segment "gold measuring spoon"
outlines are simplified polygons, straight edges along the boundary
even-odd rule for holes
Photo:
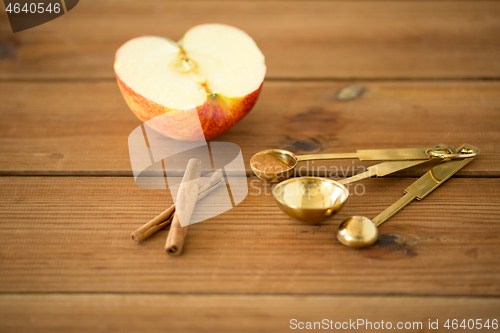
[[[370,150],[358,150],[354,153],[323,154],[301,155],[298,156],[287,150],[275,149],[265,150],[257,153],[251,158],[250,165],[256,176],[263,180],[271,182],[278,182],[287,179],[292,175],[297,163],[302,161],[323,160],[346,159],[358,159],[362,161],[394,161],[417,160],[428,160],[432,158],[450,159],[471,157],[475,156],[473,153],[455,152],[454,149],[442,144],[427,148],[382,149]],[[280,164],[279,166],[271,167],[265,165],[265,159],[274,161],[276,163]]]
[[[372,245],[378,240],[378,227],[414,200],[421,200],[470,162],[475,157],[471,157],[460,160],[443,161],[425,174],[405,190],[405,195],[372,220],[362,216],[354,216],[349,218],[342,222],[338,229],[337,236],[338,240],[343,244],[352,247],[364,247]],[[460,151],[468,151],[476,155],[481,151],[477,148],[466,144],[457,149]]]
[[[341,210],[348,197],[349,192],[344,185],[374,176],[381,177],[429,161],[430,160],[403,161],[390,161],[384,162],[368,167],[367,171],[354,176],[337,181],[329,179],[317,177],[299,177],[286,180],[277,185],[273,189],[273,194],[281,210],[291,217],[305,223],[315,224],[323,221],[334,215]]]

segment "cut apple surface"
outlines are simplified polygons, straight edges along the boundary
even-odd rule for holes
[[[144,122],[165,114],[159,121],[153,122],[156,130],[172,138],[188,141],[210,139],[223,133],[233,126],[247,114],[255,104],[265,76],[266,68],[263,55],[251,37],[237,28],[220,24],[207,24],[197,26],[189,30],[178,44],[165,37],[146,36],[132,39],[119,48],[116,54],[114,67],[120,89],[127,103],[137,117]],[[204,135],[195,130],[196,126],[188,117],[183,116],[184,111],[196,109]]]

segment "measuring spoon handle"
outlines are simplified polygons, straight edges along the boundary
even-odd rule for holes
[[[410,203],[415,199],[422,200],[434,190],[474,159],[474,157],[458,160],[444,161],[434,167],[412,184],[405,190],[405,195],[385,210],[372,220],[375,225],[378,226],[382,224]],[[471,151],[471,153],[477,154],[481,151],[473,146],[464,144],[457,150],[467,149]]]
[[[389,174],[427,162],[429,160],[417,160],[413,161],[392,161],[384,162],[368,167],[368,170],[364,172],[351,177],[342,179],[337,181],[338,183],[345,184],[352,183],[357,181],[375,176],[382,177]]]
[[[298,163],[299,162],[303,161],[322,160],[327,160],[348,159],[357,159],[359,154],[355,153],[335,153],[333,154],[319,154],[301,155],[297,156]]]
[[[406,194],[377,216],[371,221],[377,226],[377,227],[386,221],[397,213],[405,207],[415,199],[415,196],[410,195]]]
[[[443,144],[439,144],[435,146],[424,148],[412,148],[390,149],[358,150],[354,153],[322,154],[314,154],[297,156],[298,161],[324,160],[347,159],[358,159],[362,161],[380,161],[384,160],[388,161],[405,160],[421,160],[435,158],[444,158],[444,156],[450,157],[454,152],[453,148],[451,148]]]

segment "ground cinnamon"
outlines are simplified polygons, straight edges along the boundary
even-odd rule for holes
[[[272,173],[283,172],[291,167],[278,158],[270,154],[259,154],[254,156],[253,156],[250,162],[253,167],[259,171]]]

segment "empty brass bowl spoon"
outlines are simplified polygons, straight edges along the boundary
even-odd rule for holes
[[[349,195],[347,188],[338,182],[330,179],[315,177],[299,177],[297,178],[292,178],[282,182],[273,188],[273,195],[280,209],[289,216],[301,222],[312,224],[316,224],[329,218],[341,210]]]
[[[405,195],[398,200],[372,220],[362,216],[354,216],[347,219],[340,224],[337,234],[337,239],[343,244],[352,247],[366,247],[374,244],[378,239],[378,231],[377,227],[386,221],[415,199],[420,200],[424,198],[440,185],[470,162],[474,157],[458,160],[444,161],[437,165],[408,187],[405,191]],[[476,154],[480,153],[478,148],[468,145],[462,145],[473,151]]]
[[[368,170],[354,176],[335,181],[330,179],[318,177],[297,177],[286,180],[275,186],[272,193],[280,209],[292,218],[305,223],[314,224],[324,221],[339,212],[348,198],[349,193],[347,189],[344,185],[358,181],[375,175],[379,177],[417,165],[427,162],[429,160],[415,160],[413,161],[390,161],[384,162],[368,167]]]

